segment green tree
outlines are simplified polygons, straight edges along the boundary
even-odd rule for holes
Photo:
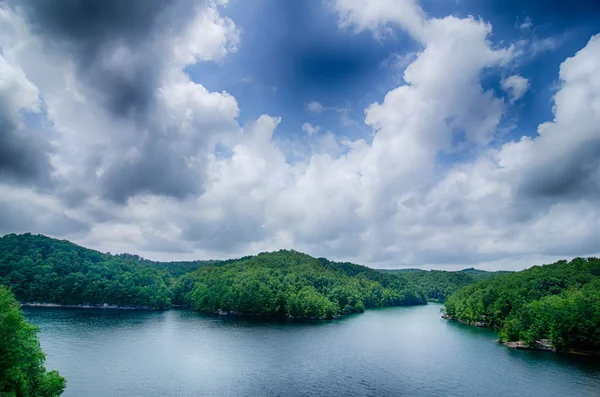
[[[65,379],[56,371],[47,371],[44,365],[45,356],[41,349],[37,336],[38,328],[27,322],[24,318],[18,303],[10,291],[5,287],[0,285],[0,392],[4,393],[9,396],[24,397],[46,397],[59,396],[63,391],[66,385]]]
[[[449,296],[445,304],[445,313],[457,319],[468,323],[481,322],[497,331],[502,341],[521,341],[531,345],[543,339],[549,340],[554,347],[560,350],[576,349],[600,351],[600,258],[576,258],[569,262],[561,261],[549,265],[535,266],[526,270],[489,279],[460,288]]]

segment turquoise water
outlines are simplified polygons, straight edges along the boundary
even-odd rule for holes
[[[439,313],[440,305],[431,304],[426,306],[377,309],[338,320],[324,321],[268,321],[260,319],[201,315],[187,310],[156,312],[106,310],[25,308],[24,312],[28,320],[40,326],[40,340],[47,357],[47,367],[59,370],[68,380],[65,396],[405,396],[600,396],[600,363],[593,358],[540,352],[511,350],[495,342],[496,336],[489,331],[442,320]]]

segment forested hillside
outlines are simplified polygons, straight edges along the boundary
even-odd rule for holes
[[[402,276],[408,280],[421,287],[429,301],[443,302],[455,291],[464,286],[486,279],[509,273],[504,271],[490,272],[471,268],[458,271],[449,271],[431,270],[429,271],[417,269],[381,270],[384,272]]]
[[[526,270],[489,279],[459,289],[448,298],[445,305],[445,312],[450,316],[464,322],[473,323],[480,322],[496,330],[503,341],[522,341],[530,346],[541,339],[549,339],[552,345],[560,350],[576,349],[600,351],[600,258],[576,258],[569,262],[560,261],[550,265],[536,266]]]
[[[0,283],[10,287],[19,301],[65,304],[103,304],[155,308],[167,308],[175,304],[194,308],[201,311],[220,311],[279,316],[310,317],[332,317],[339,314],[363,311],[366,307],[421,304],[425,303],[425,297],[420,288],[404,278],[378,272],[369,268],[348,263],[336,263],[292,251],[282,251],[221,261],[165,262],[153,262],[131,254],[110,255],[81,247],[67,241],[54,239],[40,235],[25,234],[21,235],[9,234],[0,238]]]
[[[231,262],[225,265],[199,268],[195,273],[184,276],[176,288],[178,301],[202,311],[214,311],[218,310],[251,314],[303,317],[318,317],[327,318],[337,315],[364,311],[367,307],[425,304],[425,298],[421,290],[404,278],[381,273],[369,268],[348,263],[335,263],[322,258],[317,259],[298,252],[282,250],[274,253],[265,253]]]
[[[173,274],[166,266],[155,266],[135,256],[105,254],[78,246],[67,241],[53,239],[45,236],[28,234],[20,235],[9,234],[0,238],[0,283],[10,287],[18,300],[22,302],[37,302],[73,305],[78,304],[105,304],[127,306],[141,306],[155,308],[165,308],[171,306],[171,290],[177,274],[182,272],[181,266],[173,266]]]

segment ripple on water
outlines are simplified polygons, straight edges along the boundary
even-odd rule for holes
[[[378,309],[332,321],[268,321],[260,319],[201,315],[187,310],[156,312],[105,310],[29,308],[24,309],[27,318],[41,327],[40,339],[50,368],[58,368],[68,379],[65,396],[255,396],[383,396],[387,395],[426,396],[591,396],[598,397],[600,388],[600,363],[590,358],[541,352],[510,350],[495,342],[496,336],[488,330],[473,328],[439,319],[439,304],[418,307]]]

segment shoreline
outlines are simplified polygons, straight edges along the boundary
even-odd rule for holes
[[[555,353],[560,352],[556,348],[552,346],[549,339],[543,339],[539,341],[536,341],[533,346],[529,345],[522,341],[513,341],[515,342],[507,341],[503,341],[499,340],[498,342],[509,348],[516,349],[527,350],[531,350],[546,351]]]
[[[101,309],[124,310],[155,311],[167,311],[173,309],[188,309],[200,313],[221,316],[246,317],[261,317],[267,319],[275,319],[279,318],[296,320],[334,320],[341,319],[348,315],[359,314],[363,312],[358,312],[347,314],[336,314],[331,317],[319,317],[315,316],[305,317],[298,317],[290,315],[286,316],[272,316],[253,313],[245,313],[237,311],[226,311],[219,309],[215,311],[198,311],[182,305],[173,305],[167,308],[154,308],[146,306],[136,306],[116,305],[104,303],[105,304],[63,304],[36,302],[25,302],[20,304],[20,307],[45,308],[62,308],[85,309]],[[426,304],[410,305],[387,306],[375,307],[375,308],[398,307],[406,307],[428,305]]]
[[[472,326],[480,328],[487,328],[487,326],[482,322],[469,322],[461,320],[458,319],[445,313],[440,317],[446,320],[455,321],[465,325]]]
[[[86,309],[102,309],[125,310],[154,311],[167,311],[173,309],[188,309],[198,313],[220,316],[245,317],[272,319],[310,320],[335,320],[344,318],[346,316],[357,314],[361,314],[361,312],[346,314],[337,314],[330,317],[319,317],[313,316],[309,317],[283,316],[272,316],[253,313],[245,313],[237,311],[224,311],[220,309],[213,311],[198,311],[182,305],[173,305],[167,308],[153,308],[146,306],[127,306],[107,304],[61,304],[51,303],[29,302],[20,303],[20,307],[45,308],[63,308]],[[405,306],[383,306],[380,308],[393,307],[399,307],[422,306],[420,305],[407,305]]]
[[[68,308],[91,309],[103,309],[126,310],[152,311],[157,310],[167,311],[173,309],[189,309],[198,313],[208,314],[220,316],[247,317],[279,318],[272,316],[267,316],[259,314],[249,313],[244,313],[237,311],[224,311],[220,309],[215,311],[197,311],[182,305],[174,305],[170,308],[161,309],[144,306],[127,306],[103,304],[74,304],[70,305],[50,303],[26,302],[20,304],[21,307],[56,308]],[[329,320],[342,318],[341,314],[329,318],[327,317],[300,317],[288,316],[282,317],[288,319],[313,320]]]
[[[145,306],[126,306],[103,304],[76,304],[70,305],[50,303],[27,302],[19,304],[22,307],[29,307],[52,308],[71,308],[94,309],[107,309],[130,310],[169,310],[167,309],[163,309],[153,308]]]
[[[528,345],[522,341],[503,341],[499,339],[498,342],[508,348],[518,350],[529,350],[542,351],[556,353],[563,353],[590,356],[600,356],[600,351],[585,350],[570,348],[565,350],[559,349],[551,345],[550,339],[543,339],[536,341],[534,345]],[[482,322],[469,323],[469,322],[459,320],[445,313],[440,317],[446,320],[455,321],[468,326],[473,326],[481,328],[489,328]]]
[[[337,314],[330,317],[315,317],[317,316],[309,317],[298,317],[290,315],[284,316],[272,316],[253,313],[245,313],[237,311],[224,311],[220,309],[210,312],[199,312],[201,313],[212,314],[221,316],[250,317],[255,317],[269,319],[288,319],[311,320],[331,320],[338,319],[342,318],[343,314]],[[350,313],[353,314],[361,314],[359,313]]]

